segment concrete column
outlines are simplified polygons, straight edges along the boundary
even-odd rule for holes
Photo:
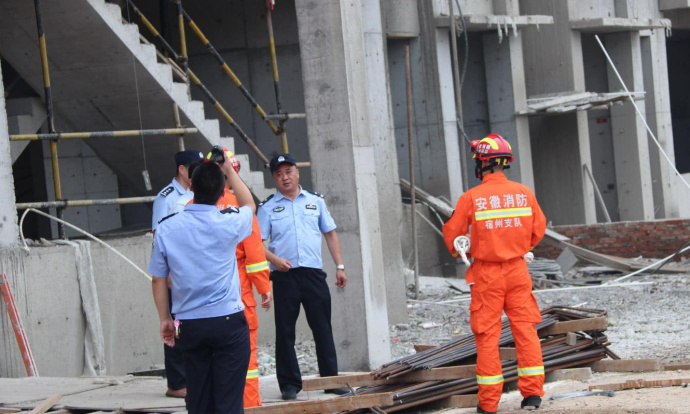
[[[462,192],[462,185],[458,137],[456,121],[449,32],[448,28],[436,28],[432,1],[419,2],[420,24],[421,35],[418,40],[412,41],[410,45],[411,50],[415,138],[415,169],[417,185],[434,196],[444,196],[454,203]],[[406,123],[406,115],[404,59],[397,59],[400,64],[394,85],[400,98],[396,102],[399,119]],[[398,130],[399,156],[404,156],[400,162],[400,175],[404,178],[409,178],[409,170],[407,160],[407,128],[401,122]]]
[[[621,105],[614,105],[610,110],[618,200],[621,220],[649,220],[654,218],[654,209],[649,152],[646,129],[642,120],[637,114],[631,102],[627,101]],[[605,45],[623,80],[630,91],[644,91],[644,84],[639,32],[622,32],[605,35]],[[610,91],[620,91],[622,87],[610,65],[607,69]],[[645,105],[643,101],[636,101],[637,105],[643,115],[645,114]]]
[[[534,163],[534,178],[537,195],[548,218],[555,224],[583,224],[596,222],[596,210],[593,186],[582,168],[586,164],[591,172],[590,137],[586,113],[579,111],[575,113],[540,117],[531,117],[529,121]],[[539,95],[573,91],[582,92],[586,91],[581,37],[580,33],[569,28],[569,17],[577,15],[579,4],[576,0],[553,2],[545,2],[538,0],[525,0],[519,3],[522,15],[541,14],[554,16],[555,24],[538,28],[531,27],[522,30],[525,60],[529,65],[525,70],[528,95]]]
[[[380,0],[362,0],[362,8],[366,75],[369,113],[370,117],[369,129],[376,155],[377,194],[379,206],[386,206],[379,209],[379,215],[383,252],[384,273],[386,282],[386,293],[389,323],[394,324],[407,322],[406,291],[399,225],[401,218],[401,211],[398,166],[387,66],[385,42],[386,37],[384,32]]]
[[[655,30],[641,38],[643,72],[644,76],[644,89],[646,93],[645,104],[648,124],[653,131],[663,150],[671,160],[675,162],[673,139],[670,104],[668,73],[666,53],[666,38],[663,30]],[[659,150],[652,138],[648,136],[654,198],[655,218],[674,218],[679,217],[679,201],[677,197],[677,180],[675,169]]]
[[[12,161],[9,137],[7,117],[4,95],[4,90],[2,78],[2,74],[0,72],[0,194],[4,194],[0,199],[0,248],[4,248],[18,245],[18,230],[14,186],[12,170]]]
[[[523,60],[522,40],[520,37],[508,36],[500,42],[496,33],[492,31],[483,35],[483,45],[484,51],[486,84],[490,118],[491,132],[500,134],[510,142],[515,158],[508,172],[510,178],[518,181],[534,189],[534,179],[528,117],[524,116],[515,116],[516,111],[526,109],[526,91]]]
[[[301,54],[312,178],[315,190],[324,193],[326,201],[337,224],[343,254],[349,277],[348,285],[343,291],[333,292],[333,327],[340,370],[369,370],[390,359],[383,254],[378,198],[374,196],[378,190],[375,144],[371,136],[365,61],[366,57],[362,28],[362,1],[341,2],[337,0],[296,0],[296,6]],[[330,274],[334,272],[328,250],[324,248],[324,262]]]

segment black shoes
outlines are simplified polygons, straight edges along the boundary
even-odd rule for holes
[[[493,412],[487,411],[483,409],[478,405],[477,408],[477,413],[482,414],[497,414],[497,412]]]
[[[298,391],[295,389],[291,387],[286,387],[285,389],[281,391],[281,395],[283,400],[296,400],[296,395]]]
[[[533,395],[523,399],[521,403],[521,408],[529,407],[533,407],[533,409],[537,409],[539,408],[542,401],[541,397]]]
[[[323,391],[326,393],[340,395],[350,394],[350,390],[347,388],[335,388],[333,389],[327,389]]]

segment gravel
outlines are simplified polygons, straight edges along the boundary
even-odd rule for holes
[[[605,287],[589,289],[562,291],[539,291],[535,294],[541,308],[557,305],[581,307],[606,310],[609,318],[608,339],[613,344],[609,347],[623,359],[659,358],[662,364],[690,364],[690,317],[690,288],[688,284],[690,274],[656,274],[658,275],[635,276],[627,280],[632,285],[624,287]],[[468,300],[469,294],[464,294],[450,287],[445,279],[434,277],[421,277],[420,296],[417,300],[408,299],[408,322],[390,326],[389,330],[392,360],[414,353],[414,344],[426,344],[437,345],[470,333],[469,323]],[[564,279],[580,283],[596,284],[614,279],[623,274],[603,267],[589,266],[580,266],[565,274]],[[296,346],[299,364],[303,375],[318,373],[313,340],[301,337]],[[259,348],[259,369],[261,375],[275,374],[274,345],[266,345]],[[462,283],[457,279],[448,279],[457,286]],[[560,288],[569,286],[560,284],[552,287]],[[653,282],[644,285],[638,282]],[[411,297],[411,288],[407,297]]]

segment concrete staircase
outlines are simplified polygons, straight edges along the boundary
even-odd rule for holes
[[[42,2],[42,8],[50,67],[51,81],[57,128],[61,132],[174,128],[173,103],[178,104],[182,125],[197,128],[200,132],[185,136],[185,148],[207,151],[211,145],[221,144],[234,149],[233,138],[220,139],[218,119],[205,119],[203,103],[189,99],[186,84],[175,80],[170,65],[160,62],[154,45],[142,41],[137,24],[125,23],[120,6],[101,0],[67,0],[63,1]],[[117,174],[121,188],[126,188],[129,195],[153,194],[167,184],[174,172],[173,155],[178,149],[177,138],[173,136],[151,136],[127,138],[86,138],[85,143]],[[10,63],[33,89],[43,93],[43,87],[33,2],[22,0],[3,0],[0,4],[0,55]],[[258,198],[272,191],[265,189],[262,172],[250,173],[243,174]],[[147,193],[140,173],[146,168],[149,172],[154,190]],[[249,165],[245,156],[245,166]]]
[[[41,99],[35,98],[25,98],[11,99],[6,101],[6,107],[8,119],[8,129],[10,134],[35,134],[47,118],[44,102]],[[12,165],[17,159],[28,145],[30,141],[13,141],[9,143],[11,147]]]

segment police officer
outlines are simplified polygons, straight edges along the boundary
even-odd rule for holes
[[[171,183],[159,192],[153,204],[152,229],[155,233],[159,221],[173,212],[181,211],[186,203],[193,195],[189,189],[192,180],[189,174],[189,169],[203,161],[203,154],[197,150],[187,150],[175,153],[176,171],[176,176],[172,179]],[[168,388],[165,396],[181,398],[186,397],[186,387],[183,358],[182,353],[177,349],[164,345],[164,362]]]
[[[345,288],[347,281],[335,224],[321,195],[302,189],[299,183],[299,172],[294,157],[288,153],[273,157],[269,166],[278,191],[260,204],[257,214],[263,241],[270,239],[269,245],[264,244],[267,258],[272,265],[271,279],[273,283],[276,333],[276,372],[283,400],[293,400],[302,388],[301,375],[294,347],[295,339],[295,326],[302,304],[314,338],[320,376],[334,376],[338,375],[337,360],[331,325],[331,299],[321,258],[321,234],[325,237],[327,245],[336,266],[336,287]],[[337,394],[347,393],[347,389],[330,389],[325,392]]]
[[[177,202],[184,196],[189,194],[189,189],[191,182],[191,178],[189,174],[190,167],[202,162],[204,158],[202,153],[197,150],[188,150],[175,153],[176,171],[176,176],[172,179],[171,183],[160,191],[153,203],[152,226],[152,230],[155,231],[160,220],[175,211]],[[187,198],[182,205],[182,207],[192,198]]]
[[[187,388],[186,407],[189,414],[223,413],[242,413],[244,385],[250,355],[249,330],[243,311],[235,252],[237,244],[251,234],[253,214],[255,207],[252,195],[230,164],[219,166],[215,163],[203,163],[194,170],[191,187],[195,190],[194,203],[185,207],[184,211],[167,217],[160,222],[154,240],[154,248],[148,270],[153,277],[153,294],[160,321],[161,338],[166,345],[175,346],[176,341],[184,354]],[[225,175],[229,179],[241,208],[232,207],[219,212],[215,206],[225,187]],[[172,280],[173,312],[177,320],[171,319],[166,282],[168,274]]]

